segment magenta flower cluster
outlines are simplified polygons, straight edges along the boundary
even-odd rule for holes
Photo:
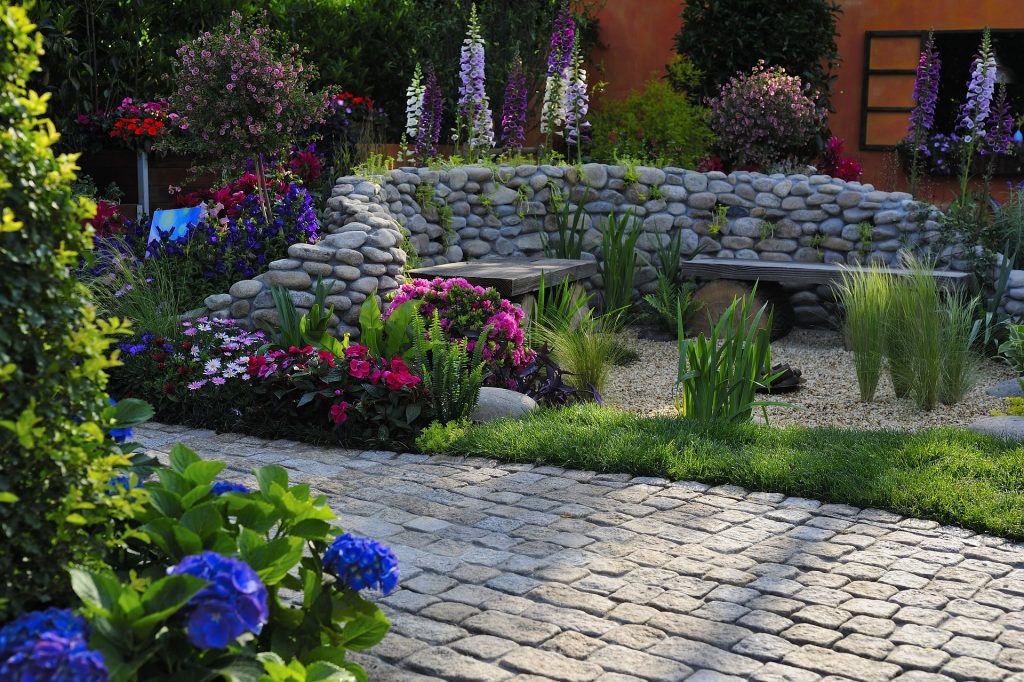
[[[436,73],[432,66],[428,65],[424,70],[425,77],[422,104],[419,119],[419,125],[416,137],[416,151],[418,156],[423,159],[436,156],[442,121],[442,97]]]
[[[328,98],[323,94],[316,94],[310,90],[317,73],[301,63],[298,45],[279,51],[277,36],[267,28],[249,25],[238,12],[233,12],[225,30],[214,32],[207,31],[177,50],[178,61],[174,75],[176,89],[170,101],[182,120],[195,134],[189,143],[199,152],[215,149],[218,156],[236,166],[260,153],[269,154],[289,147],[300,134],[314,124],[322,121]]]
[[[429,320],[437,310],[442,328],[451,340],[466,338],[469,350],[475,349],[477,341],[487,329],[486,344],[481,354],[489,364],[522,367],[533,361],[536,352],[525,346],[525,335],[522,325],[524,314],[522,310],[500,296],[495,289],[475,286],[460,278],[443,279],[437,278],[433,280],[416,279],[401,286],[383,315],[386,320],[401,304],[413,299],[423,301],[418,311]]]
[[[510,150],[521,149],[525,140],[525,127],[527,115],[527,94],[525,76],[521,59],[517,55],[510,70],[505,90],[501,123],[502,127],[501,146],[505,149]]]
[[[799,77],[790,75],[781,67],[768,67],[762,59],[749,73],[739,73],[721,86],[717,97],[711,98],[708,103],[711,113],[710,126],[718,138],[717,145],[721,154],[740,166],[750,165],[761,167],[796,156],[822,130],[827,112],[817,104],[809,85],[805,85]]]

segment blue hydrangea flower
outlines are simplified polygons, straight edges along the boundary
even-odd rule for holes
[[[186,627],[189,640],[200,649],[224,649],[245,633],[258,634],[268,619],[267,590],[255,571],[243,561],[208,551],[200,554],[186,557],[178,564],[167,571],[170,575],[183,574],[192,575],[206,580],[210,583],[191,598],[186,606]]]
[[[124,443],[127,439],[132,437],[133,433],[133,429],[130,427],[114,427],[109,430],[109,434],[114,441],[118,443]],[[109,404],[112,406],[116,406],[117,402],[113,399],[109,397]]]
[[[47,610],[27,613],[0,629],[0,679],[28,682],[108,682],[108,673],[101,653],[87,649],[88,626],[82,618],[65,609],[52,608]]]
[[[245,485],[226,481],[216,481],[211,488],[211,493],[219,496],[225,494],[225,493],[236,492],[245,494],[251,492]]]
[[[336,538],[324,555],[323,565],[326,570],[337,578],[340,584],[349,589],[357,591],[365,589],[376,589],[387,595],[397,587],[400,578],[397,558],[388,547],[372,539],[353,536],[347,533]]]

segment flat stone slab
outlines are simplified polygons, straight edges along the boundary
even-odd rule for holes
[[[1024,388],[1023,390],[1019,379],[1010,379],[999,383],[987,389],[986,393],[991,396],[998,397],[1024,397]]]
[[[1018,441],[1024,440],[1024,417],[1006,416],[993,416],[981,418],[966,428],[970,430],[982,434]]]
[[[173,443],[184,442],[204,457],[226,461],[225,478],[252,485],[251,469],[272,461],[288,468],[291,479],[327,496],[346,530],[385,541],[400,557],[401,589],[377,600],[392,621],[392,630],[380,646],[350,657],[366,666],[371,680],[602,680],[891,680],[1020,680],[1024,665],[1024,547],[1007,540],[886,512],[723,486],[469,458],[352,451],[152,424],[135,429],[138,441],[164,461]]]
[[[513,298],[539,290],[542,274],[547,287],[559,284],[566,279],[573,282],[590,277],[597,272],[596,262],[587,260],[555,259],[542,258],[536,259],[512,258],[508,259],[492,259],[453,263],[420,268],[410,271],[411,276],[424,279],[441,278],[463,278],[475,285],[495,288],[504,298]]]

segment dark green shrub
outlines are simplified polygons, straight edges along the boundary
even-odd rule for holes
[[[27,80],[38,65],[41,42],[23,8],[6,4],[0,10],[0,129],[0,194],[3,208],[0,225],[0,308],[0,479],[0,621],[27,608],[60,602],[68,596],[67,563],[93,565],[103,545],[113,541],[119,525],[111,522],[129,512],[104,493],[114,466],[128,462],[103,431],[111,423],[104,388],[105,370],[117,363],[108,351],[121,327],[117,320],[98,321],[83,286],[73,276],[80,255],[91,248],[91,236],[80,224],[96,209],[90,200],[73,198],[70,185],[74,178],[74,157],[54,155],[52,147],[58,140],[46,115],[46,103],[27,87]]]
[[[676,51],[691,60],[705,75],[697,94],[703,97],[715,95],[718,87],[738,72],[747,72],[762,58],[769,66],[782,66],[789,74],[798,76],[823,94],[823,104],[827,105],[830,82],[835,77],[832,72],[840,60],[836,39],[837,16],[842,10],[837,0],[794,0],[782,3],[751,3],[747,0],[687,0],[682,13],[683,25],[676,37]]]
[[[593,130],[591,148],[594,160],[613,164],[618,156],[635,158],[654,165],[673,165],[691,168],[696,166],[696,162],[707,154],[712,135],[707,123],[707,110],[691,102],[685,94],[674,91],[666,81],[652,79],[642,91],[634,92],[623,100],[607,102],[592,116]]]

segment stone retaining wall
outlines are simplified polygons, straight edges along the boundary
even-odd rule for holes
[[[297,245],[290,248],[288,259],[272,262],[268,273],[233,286],[229,294],[210,298],[208,306],[219,314],[251,322],[275,317],[268,287],[276,282],[288,287],[300,309],[310,305],[314,276],[324,274],[338,313],[338,333],[353,332],[359,304],[374,290],[383,295],[396,288],[405,259],[402,233],[426,265],[482,258],[543,255],[542,233],[555,238],[557,221],[551,210],[552,193],[568,198],[573,207],[582,202],[587,213],[583,256],[593,259],[607,215],[630,211],[642,221],[643,231],[637,245],[643,263],[656,261],[654,253],[679,230],[685,251],[699,250],[698,258],[707,257],[803,262],[897,264],[902,251],[933,251],[940,239],[938,209],[916,202],[908,193],[876,191],[871,185],[839,180],[823,175],[766,175],[758,173],[703,173],[676,168],[625,167],[590,164],[579,166],[460,167],[444,170],[405,167],[375,178],[339,177],[322,220],[327,237],[316,246]],[[835,304],[825,287],[784,287],[790,292],[799,324],[824,324],[834,320]],[[1004,309],[1014,314],[1024,313],[1024,271],[1014,271]],[[655,268],[643,264],[636,275],[637,294],[656,288]],[[942,255],[955,268],[966,267],[948,247]],[[600,276],[595,276],[587,286],[600,287]]]

